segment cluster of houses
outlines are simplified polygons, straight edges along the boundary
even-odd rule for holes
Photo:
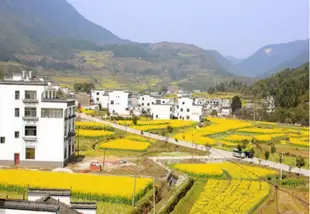
[[[197,121],[201,121],[203,117],[209,115],[212,111],[216,111],[218,116],[227,116],[231,114],[230,99],[210,99],[193,97],[187,93],[179,93],[176,98],[168,98],[157,95],[145,94],[141,95],[123,90],[113,90],[97,89],[91,91],[89,103],[83,106],[84,108],[93,109],[103,108],[108,110],[111,115],[127,116],[132,114],[137,115],[146,115],[150,116],[154,119],[176,119]]]

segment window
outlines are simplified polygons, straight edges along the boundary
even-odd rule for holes
[[[158,115],[156,115],[156,118],[158,118]]]
[[[99,95],[99,92],[97,92],[96,95]]]
[[[190,112],[190,109],[188,107],[187,112]]]
[[[35,159],[35,148],[26,148],[26,156],[25,154],[26,158],[27,159]]]
[[[170,107],[170,111],[172,111],[172,107]]]
[[[112,105],[114,105],[114,101],[112,99],[111,104]]]
[[[0,143],[3,144],[5,143],[5,137],[0,137]]]
[[[150,103],[147,103],[147,106],[150,106]]]
[[[19,117],[20,115],[20,113],[19,108],[15,108],[15,117]]]
[[[99,101],[99,98],[96,98],[97,101]]]
[[[37,92],[35,91],[25,91],[25,99],[27,99],[36,100],[37,98]]]
[[[184,103],[186,102],[182,102],[182,105],[186,104]]]
[[[142,106],[144,106],[144,103],[142,103]]]
[[[177,105],[177,109],[179,109],[179,105]]]
[[[186,119],[189,120],[190,118],[190,116],[186,116]]]
[[[181,108],[180,111],[183,112],[183,108]]]
[[[154,102],[151,103],[154,104]]]
[[[63,118],[63,109],[59,108],[42,108],[41,111],[41,117],[44,118]]]
[[[14,134],[15,138],[19,138],[19,131],[15,131]]]
[[[24,111],[24,116],[27,117],[36,117],[36,108],[25,108]]]
[[[144,97],[142,97],[143,102],[144,101]]]
[[[19,100],[20,98],[20,92],[19,91],[15,91],[15,100]]]
[[[25,126],[25,136],[37,136],[37,127],[35,126]]]

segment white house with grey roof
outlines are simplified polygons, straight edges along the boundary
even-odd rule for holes
[[[57,90],[50,83],[42,78],[33,77],[31,73],[23,71],[22,75],[15,74],[13,76],[0,81],[0,165],[40,166],[41,167],[63,167],[70,159],[74,155],[75,131],[74,125],[75,117],[75,100],[70,98],[63,97],[59,97]]]
[[[180,97],[182,98],[178,98],[176,106],[175,114],[174,114],[176,118],[184,120],[190,120],[199,122],[200,121],[203,119],[203,104],[196,104],[195,102],[195,98],[185,97]]]
[[[6,198],[7,199],[0,199],[0,214],[96,214],[97,208],[97,204],[93,202],[71,202],[71,189],[28,189],[28,200],[14,200]]]
[[[108,108],[109,100],[108,91],[104,89],[93,89],[95,90],[91,90],[91,99],[94,104],[98,104],[98,105],[100,104],[102,108],[108,109],[106,108]]]

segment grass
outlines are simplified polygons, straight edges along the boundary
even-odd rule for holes
[[[196,200],[198,200],[199,197],[201,193],[204,189],[205,183],[201,181],[196,181],[189,191],[187,193],[179,202],[172,212],[170,213],[173,214],[189,214],[192,207]]]

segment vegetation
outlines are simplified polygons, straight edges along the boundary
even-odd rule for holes
[[[93,83],[75,83],[73,87],[75,92],[83,92],[90,93],[92,89],[96,88],[95,87]]]

